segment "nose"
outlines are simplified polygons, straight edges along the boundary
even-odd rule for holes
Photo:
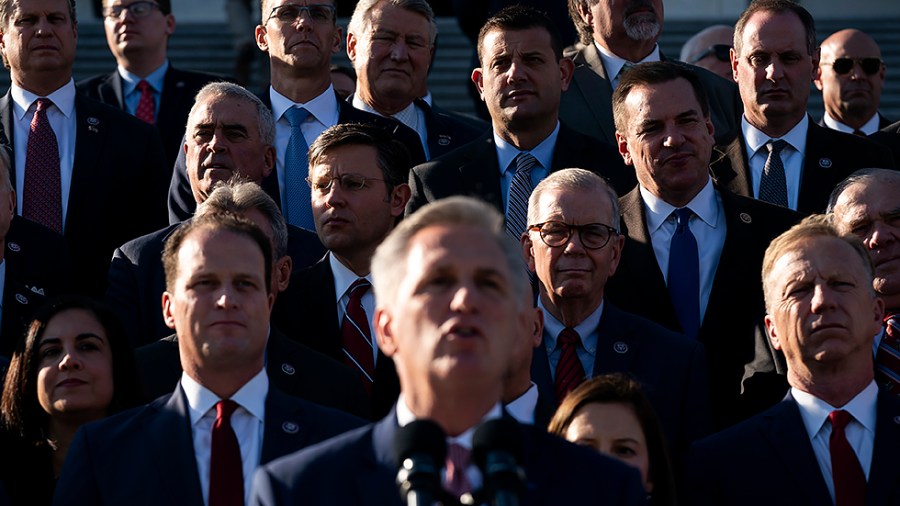
[[[767,80],[774,82],[782,78],[784,69],[780,59],[776,57],[772,59],[771,63],[769,65],[766,69],[766,76]]]
[[[464,313],[473,311],[475,306],[474,299],[474,288],[468,284],[460,284],[456,289],[451,300],[450,309],[455,312],[460,312]]]
[[[346,191],[341,184],[339,178],[335,178],[332,182],[331,186],[321,194],[321,198],[331,207],[341,207],[345,205],[346,201]]]
[[[666,147],[677,147],[684,143],[684,136],[681,130],[678,126],[673,124],[674,125],[667,125],[664,133],[663,144]]]
[[[833,295],[833,290],[828,286],[827,282],[823,281],[816,284],[811,302],[811,309],[814,314],[821,314],[826,310],[834,307],[835,303]]]
[[[390,56],[393,61],[403,62],[409,60],[409,48],[404,40],[398,37],[393,43],[391,47],[391,51]]]
[[[216,131],[212,136],[207,144],[207,148],[211,151],[216,152],[220,152],[224,151],[227,145],[225,138],[220,132]]]
[[[216,300],[216,306],[223,309],[233,308],[237,306],[237,302],[236,293],[230,283],[223,283],[222,287]]]
[[[70,351],[66,351],[66,352],[59,364],[59,369],[62,370],[79,370],[82,364],[80,358],[75,354]]]
[[[511,63],[509,68],[507,72],[507,81],[510,83],[523,80],[525,79],[524,66],[515,61]]]
[[[564,247],[564,254],[568,255],[572,255],[583,254],[585,251],[580,235],[577,230],[573,230],[570,237],[568,241]]]
[[[871,232],[869,236],[865,238],[864,243],[870,249],[876,249],[881,248],[893,241],[897,240],[897,236],[900,235],[900,229],[891,226],[881,220],[873,221]]]

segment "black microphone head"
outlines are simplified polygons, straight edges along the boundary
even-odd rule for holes
[[[522,429],[516,421],[508,417],[500,417],[486,422],[480,425],[473,435],[473,458],[479,468],[484,469],[488,453],[503,452],[508,454],[517,462],[521,461],[524,451]]]
[[[397,461],[401,463],[407,458],[415,454],[431,457],[436,465],[441,466],[446,459],[447,451],[445,434],[442,428],[431,420],[416,420],[398,429],[394,439],[394,448]]]

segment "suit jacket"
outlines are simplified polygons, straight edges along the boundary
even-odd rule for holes
[[[184,392],[179,383],[174,392],[145,405],[84,426],[77,433],[69,449],[66,461],[56,489],[54,505],[185,505],[200,506],[204,504],[195,458],[188,406]],[[264,432],[260,460],[261,464],[359,426],[363,423],[360,419],[333,409],[325,408],[284,394],[270,386],[265,405]]]
[[[412,165],[426,161],[420,138],[416,132],[394,120],[356,109],[349,103],[338,98],[339,112],[338,123],[358,123],[373,124],[390,132],[394,138],[402,142],[409,152]],[[196,207],[196,202],[191,190],[186,170],[186,163],[184,151],[180,150],[172,173],[169,187],[168,202],[169,220],[170,224],[178,223],[191,217]],[[281,202],[280,192],[276,170],[272,170],[268,177],[264,178],[260,185],[273,199],[280,208]],[[260,97],[264,104],[271,107],[268,89]]]
[[[900,121],[882,127],[879,131],[878,131],[870,135],[868,138],[885,146],[890,149],[895,163],[900,167]]]
[[[165,242],[180,224],[175,224],[132,240],[116,248],[108,268],[108,285],[105,298],[111,309],[118,314],[125,327],[133,347],[155,342],[171,333],[162,316],[160,299],[165,287],[165,274],[161,257]],[[288,255],[292,258],[293,266],[291,282],[286,290],[276,298],[275,307],[283,305],[284,293],[301,289],[294,281],[299,270],[317,261],[324,253],[324,249],[315,233],[288,224]],[[280,318],[272,319],[276,325],[293,330],[303,326],[291,321],[294,317],[290,311],[279,311]]]
[[[477,119],[465,118],[458,114],[441,108],[437,106],[430,106],[424,100],[418,99],[414,102],[424,113],[426,125],[430,159],[434,159],[474,140],[490,129],[490,125]]]
[[[407,216],[429,202],[455,195],[466,195],[480,198],[495,206],[501,213],[505,213],[496,146],[492,131],[488,131],[477,139],[445,155],[413,168],[410,174],[411,197],[407,207]],[[561,122],[549,173],[566,168],[581,168],[590,170],[607,179],[618,193],[627,192],[636,185],[636,177],[632,168],[626,167],[620,155],[610,147],[577,132]]]
[[[182,148],[182,141],[188,116],[196,95],[202,87],[211,82],[226,80],[221,76],[207,73],[177,69],[170,65],[165,74],[158,107],[155,124],[161,135],[167,168],[172,167],[179,152]],[[89,97],[124,111],[123,80],[116,70],[109,74],[99,75],[77,82],[78,91]]]
[[[596,358],[590,377],[617,372],[629,374],[641,383],[659,418],[670,447],[675,456],[683,454],[691,442],[711,433],[712,423],[705,355],[702,344],[670,331],[644,318],[625,312],[606,302],[597,329],[599,334]],[[539,403],[552,404],[551,414],[558,405],[545,345],[535,347],[532,359],[531,376],[539,391]],[[536,421],[537,426],[546,427],[547,421]],[[539,408],[538,413],[546,411]]]
[[[327,255],[320,261],[298,273],[297,284],[298,289],[292,292],[279,311],[290,311],[294,316],[294,321],[303,325],[302,330],[298,328],[295,332],[287,332],[289,336],[307,346],[344,364],[344,356],[341,345],[341,331],[338,318],[337,297],[333,273]],[[400,387],[393,361],[379,350],[377,355],[371,402],[371,411],[374,419],[384,416],[396,402]],[[273,310],[273,318],[278,313]]]
[[[266,372],[271,382],[279,391],[320,405],[338,409],[362,417],[370,416],[365,394],[355,372],[348,367],[289,338],[275,328],[271,327],[267,349]],[[154,399],[170,391],[180,380],[182,373],[177,336],[173,334],[153,343],[142,346],[135,351],[135,360],[144,390],[144,398]]]
[[[159,133],[151,126],[121,111],[76,94],[75,105],[77,131],[71,184],[63,233],[75,266],[74,281],[79,290],[98,297],[104,293],[109,260],[116,247],[126,241],[159,228],[165,224],[165,190],[170,171],[165,165]],[[0,124],[9,137],[9,146],[14,146],[11,119],[12,100],[8,93],[0,99]],[[10,172],[14,188],[16,173],[15,168],[11,167]]]
[[[881,130],[889,127],[892,121],[879,113],[876,113],[879,119],[877,129]],[[825,116],[824,114],[817,124],[825,128],[829,128],[825,122]]]
[[[254,506],[305,504],[331,504],[369,506],[399,506],[403,504],[395,480],[400,465],[393,449],[393,442],[398,429],[396,414],[393,409],[385,418],[378,422],[343,435],[308,450],[293,454],[260,468],[255,475],[250,503]],[[534,427],[520,425],[524,447],[522,464],[526,477],[526,491],[521,502],[524,506],[581,504],[626,505],[645,504],[645,493],[634,469],[589,449],[571,444]]]
[[[744,365],[754,358],[754,328],[765,313],[760,276],[763,254],[770,241],[799,220],[800,216],[791,210],[733,194],[719,188],[725,218],[726,236],[698,337],[707,353],[711,401],[717,426],[721,427],[746,417],[738,402]],[[646,225],[645,208],[638,188],[620,199],[623,233],[626,237],[622,258],[615,274],[606,285],[605,295],[609,301],[626,311],[646,317],[676,332],[681,330],[663,275],[658,265]]]
[[[616,146],[615,131],[612,110],[612,99],[613,89],[595,44],[591,43],[584,46],[574,57],[575,68],[573,78],[568,90],[563,93],[560,105],[560,118],[570,126],[582,133],[598,139],[612,146]],[[700,67],[668,59],[660,53],[661,60],[680,64],[690,69],[699,77],[709,100],[711,117],[715,130],[716,144],[726,144],[740,134],[740,122],[743,111],[743,107],[737,86],[721,77]]]
[[[888,149],[868,139],[817,126],[810,117],[806,149],[801,177],[797,211],[805,215],[824,212],[831,192],[837,184],[856,170],[869,167],[895,168],[894,161]],[[710,168],[719,186],[727,189],[737,194],[750,197],[754,195],[743,135],[739,135],[724,150],[724,155],[711,163]]]
[[[688,466],[689,478],[687,490],[691,505],[733,506],[766,504],[773,506],[816,506],[833,504],[817,462],[797,405],[790,393],[784,400],[770,409],[734,427],[696,443],[692,448]],[[900,399],[880,391],[878,399],[876,429],[873,457],[868,481],[866,501],[859,506],[884,506],[900,504],[900,462],[897,458],[897,450],[900,446]]]
[[[2,327],[0,327],[0,355],[10,358],[18,343],[23,339],[25,331],[35,312],[46,300],[71,290],[71,277],[72,269],[71,260],[63,237],[48,228],[19,216],[13,216],[4,242],[0,242],[0,246],[4,247],[3,260],[5,267],[5,280],[2,287]]]

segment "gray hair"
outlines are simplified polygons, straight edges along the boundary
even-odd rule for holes
[[[225,81],[209,83],[199,90],[196,96],[188,117],[187,127],[189,128],[195,112],[203,103],[212,98],[222,98],[235,100],[243,100],[255,106],[257,114],[259,133],[261,139],[266,145],[274,146],[275,138],[275,121],[271,109],[262,102],[256,95],[239,85]]]
[[[900,189],[900,172],[891,169],[873,168],[864,168],[854,172],[836,186],[830,195],[827,206],[827,213],[832,214],[838,200],[843,193],[851,186],[858,183],[873,184],[892,184],[897,185]]]
[[[620,218],[618,200],[618,195],[605,179],[590,171],[578,168],[568,168],[552,173],[535,187],[529,199],[528,205],[527,220],[529,225],[536,223],[540,214],[540,198],[544,192],[554,190],[569,192],[575,190],[589,192],[606,193],[611,203],[612,218],[615,222],[609,225],[614,226],[618,234],[620,227]]]
[[[437,34],[437,27],[434,12],[429,3],[425,0],[359,0],[355,8],[348,25],[348,33],[353,33],[358,35],[364,32],[368,27],[371,17],[371,12],[374,8],[383,3],[392,6],[401,8],[421,15],[425,17],[429,24],[429,34],[430,44],[434,44]]]

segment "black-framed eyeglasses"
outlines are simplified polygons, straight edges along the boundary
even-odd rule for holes
[[[157,3],[150,1],[139,1],[126,5],[111,5],[104,10],[104,17],[117,18],[121,17],[122,12],[127,10],[134,18],[143,18],[147,16],[155,9],[159,9],[160,7]]]
[[[306,178],[306,180],[313,192],[326,193],[331,190],[335,181],[338,181],[339,185],[345,190],[350,191],[360,191],[368,187],[368,181],[386,181],[383,179],[366,177],[360,174],[350,173],[345,173],[336,177],[326,176],[318,177],[314,179]]]
[[[855,63],[858,63],[863,71],[867,75],[873,75],[880,72],[883,62],[879,57],[854,58],[842,57],[836,59],[830,63],[820,63],[820,65],[831,65],[835,73],[839,75],[844,75],[852,71]]]
[[[576,230],[583,246],[588,249],[599,249],[608,244],[612,236],[618,235],[618,231],[614,228],[601,223],[592,223],[581,225],[573,225],[558,221],[549,221],[528,226],[528,231],[538,231],[543,242],[549,247],[561,247],[567,245]]]
[[[335,5],[325,4],[321,4],[301,5],[289,3],[273,8],[267,21],[276,18],[282,23],[288,24],[297,22],[305,12],[311,21],[318,23],[325,23],[333,21],[336,10]]]
[[[715,44],[707,48],[687,63],[693,64],[713,54],[717,60],[724,62],[730,62],[730,51],[733,47],[731,45],[723,44]]]

